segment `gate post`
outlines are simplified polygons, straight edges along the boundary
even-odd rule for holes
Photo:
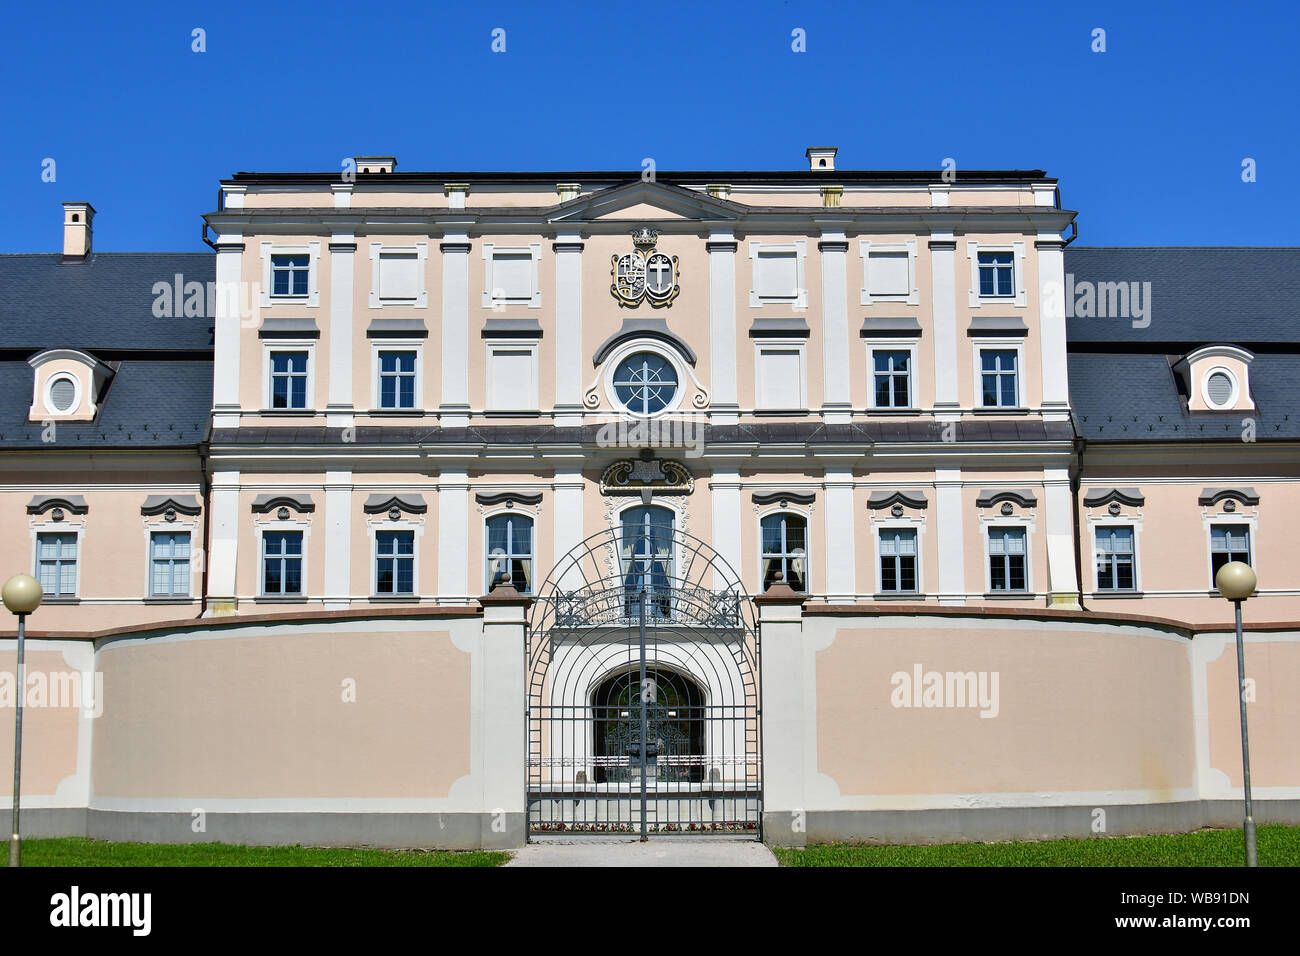
[[[524,783],[528,756],[526,737],[526,669],[525,665],[526,613],[533,598],[520,594],[509,582],[493,587],[490,593],[479,598],[483,611],[481,707],[483,729],[479,754],[483,784],[481,813],[485,821],[482,831],[482,845],[486,848],[522,847],[527,841],[527,813]]]
[[[763,830],[765,841],[786,846],[803,846],[806,842],[806,811],[804,800],[806,775],[814,770],[808,762],[816,756],[806,752],[806,729],[810,706],[815,715],[815,702],[805,700],[804,660],[802,619],[805,596],[793,590],[781,579],[753,601],[757,605],[761,646],[762,720]]]

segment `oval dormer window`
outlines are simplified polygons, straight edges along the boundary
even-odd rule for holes
[[[1221,371],[1215,371],[1208,376],[1206,383],[1206,396],[1209,404],[1216,407],[1224,407],[1230,404],[1234,390],[1233,382],[1227,374]]]
[[[49,388],[50,405],[58,412],[67,412],[73,408],[76,398],[76,383],[69,377],[57,377],[51,381]]]

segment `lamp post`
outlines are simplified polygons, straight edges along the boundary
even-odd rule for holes
[[[1239,681],[1238,689],[1242,743],[1244,798],[1245,808],[1244,831],[1247,867],[1257,867],[1256,827],[1253,819],[1247,722],[1247,708],[1245,696],[1245,678],[1242,615],[1242,603],[1256,590],[1257,578],[1251,567],[1243,562],[1233,561],[1222,566],[1216,574],[1215,583],[1219,592],[1224,598],[1233,602],[1235,610],[1236,644]]]
[[[7,579],[0,594],[6,608],[17,616],[17,657],[14,756],[14,777],[12,795],[12,823],[8,863],[10,867],[19,867],[21,852],[20,827],[21,758],[23,701],[25,686],[24,651],[25,627],[25,617],[39,606],[43,597],[40,583],[30,575],[20,574]]]

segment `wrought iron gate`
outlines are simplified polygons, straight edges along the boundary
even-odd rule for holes
[[[567,556],[538,591],[527,631],[528,735],[527,800],[530,839],[549,834],[744,834],[760,838],[762,789],[761,776],[759,641],[751,602],[734,571],[705,543],[675,528],[663,509],[648,507],[627,511],[621,526],[591,536]]]

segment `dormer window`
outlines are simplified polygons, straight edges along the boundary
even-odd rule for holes
[[[1173,366],[1187,397],[1188,411],[1193,412],[1220,411],[1242,412],[1255,410],[1249,387],[1249,367],[1255,357],[1252,352],[1229,345],[1212,345],[1197,350],[1183,357]]]
[[[75,421],[92,421],[98,412],[97,399],[115,372],[112,368],[87,353],[68,349],[53,349],[34,356],[27,361],[34,371],[32,404],[29,410],[28,420],[34,422],[50,420]]]

